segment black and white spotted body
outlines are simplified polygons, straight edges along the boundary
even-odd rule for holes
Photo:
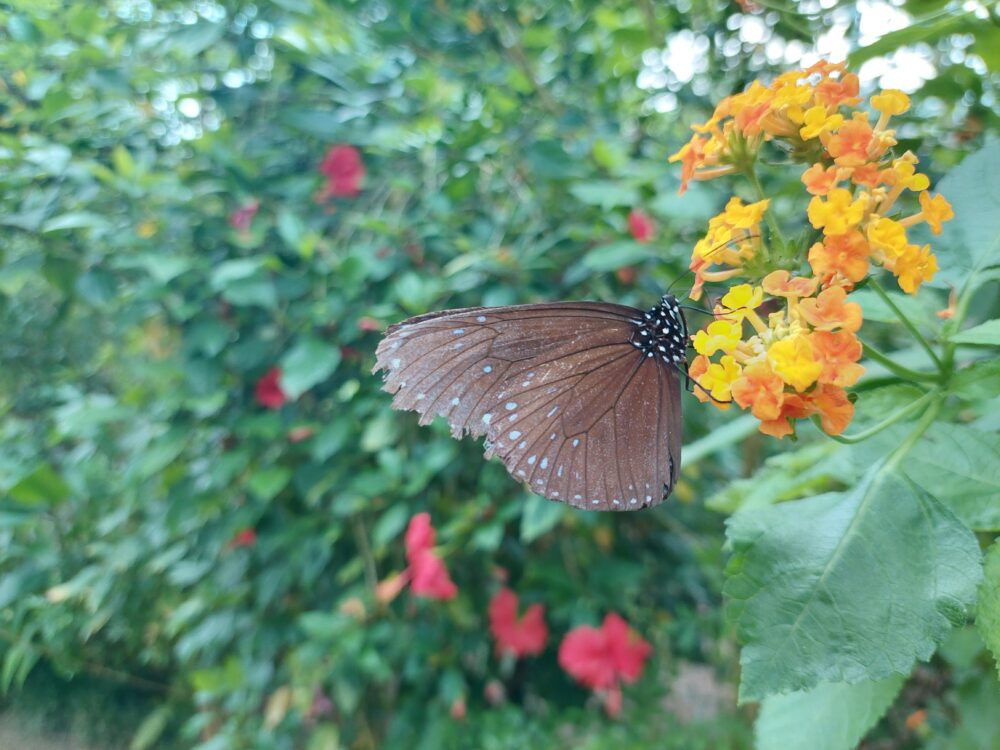
[[[669,294],[663,296],[659,303],[646,312],[638,323],[637,328],[630,340],[631,344],[642,351],[647,358],[658,358],[668,365],[686,369],[686,350],[689,338],[686,322],[675,297]]]

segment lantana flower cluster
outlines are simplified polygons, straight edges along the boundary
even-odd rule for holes
[[[944,196],[930,194],[928,178],[917,171],[917,157],[909,151],[895,155],[895,131],[889,127],[891,118],[907,111],[911,103],[904,92],[886,89],[868,99],[875,116],[861,107],[858,78],[841,64],[821,63],[779,76],[769,86],[756,81],[744,92],[724,99],[706,123],[694,126],[695,136],[670,159],[682,163],[682,194],[691,182],[739,173],[747,177],[760,200],[748,203],[734,196],[721,214],[710,220],[707,234],[694,245],[690,266],[696,277],[690,296],[699,300],[706,282],[727,282],[739,276],[752,282],[732,287],[714,309],[716,320],[693,338],[697,354],[689,369],[699,398],[726,409],[731,401],[753,412],[765,433],[779,438],[794,432],[792,420],[817,415],[825,432],[839,435],[851,421],[854,409],[844,389],[856,382],[864,370],[858,363],[863,349],[856,335],[862,323],[861,307],[846,298],[870,274],[872,263],[892,273],[903,291],[913,294],[936,274],[939,265],[929,246],[910,243],[906,230],[924,221],[936,236],[954,212]],[[785,152],[792,161],[808,165],[800,177],[807,195],[805,241],[785,241],[755,172],[759,153],[766,143]],[[757,313],[766,295],[782,301],[782,309],[765,317]],[[905,192],[916,193],[918,209],[907,215],[899,201]]]

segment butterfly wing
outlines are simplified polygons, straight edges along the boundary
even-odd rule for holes
[[[490,308],[470,308],[420,316],[390,327],[378,348],[375,369],[387,372],[384,389],[394,394],[393,407],[419,412],[421,425],[443,415],[457,438],[467,433],[487,436],[487,457],[498,455],[512,476],[526,483],[532,492],[582,508],[597,510],[632,510],[657,504],[673,489],[680,464],[680,385],[676,371],[654,357],[645,357],[630,341],[644,313],[631,307],[594,302],[569,302]]]

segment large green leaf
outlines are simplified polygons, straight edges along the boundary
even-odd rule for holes
[[[591,250],[583,257],[583,264],[591,270],[601,272],[615,270],[625,266],[633,265],[648,260],[656,255],[655,248],[634,241],[626,240],[608,244]]]
[[[755,727],[756,750],[852,750],[891,705],[905,678],[899,673],[882,680],[856,683],[823,683],[810,690],[770,696],[764,699]]]
[[[993,319],[976,326],[962,331],[952,336],[950,340],[955,343],[977,345],[985,345],[1000,346],[1000,320]]]
[[[963,621],[981,576],[980,553],[974,535],[943,505],[904,477],[874,466],[852,492],[822,496],[741,513],[730,519],[727,534],[733,549],[725,591],[730,601],[728,609],[743,647],[740,700],[756,700],[775,693],[810,689],[822,682],[861,682],[909,672],[916,659],[927,659],[951,626]]]
[[[1000,139],[993,138],[979,152],[969,155],[945,176],[935,188],[935,192],[945,196],[954,208],[955,217],[944,224],[941,236],[936,238],[924,230],[912,233],[914,241],[931,243],[939,258],[941,270],[935,278],[935,283],[948,283],[961,287],[968,279],[974,287],[985,279],[975,275],[983,269],[1000,263],[1000,185],[994,177],[1000,172]]]
[[[319,383],[325,380],[334,372],[341,360],[341,355],[337,348],[315,338],[310,337],[302,340],[281,359],[282,370],[281,387],[291,398],[295,398]]]
[[[983,640],[993,655],[997,667],[998,675],[1000,675],[1000,540],[986,552],[984,563],[984,579],[980,587],[977,610],[976,625]]]
[[[912,480],[946,505],[969,527],[978,530],[1000,530],[1000,436],[978,430],[972,427],[941,422],[929,430],[913,448],[902,467],[902,471]]]

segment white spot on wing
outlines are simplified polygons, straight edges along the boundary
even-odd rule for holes
[[[483,372],[488,374],[493,371],[492,370],[493,368],[488,365],[483,367]]]
[[[455,406],[459,405],[460,401],[459,398],[455,397],[456,398],[451,399],[451,404]]]
[[[514,430],[516,431],[511,431],[509,434],[509,439],[511,440],[515,440],[519,438],[521,434],[521,432]]]
[[[486,316],[481,315],[476,317],[477,322],[483,323],[487,320]]]
[[[579,445],[580,441],[579,439],[574,439],[572,443],[572,447],[576,447]]]
[[[507,402],[505,406],[506,410],[511,411],[512,411],[517,408],[517,406],[516,402],[510,401],[512,402]]]
[[[533,465],[535,463],[536,459],[536,455],[533,455],[528,458],[528,463],[529,465]]]
[[[542,469],[546,469],[548,465],[548,460],[547,458],[543,458],[540,464],[540,468]]]
[[[549,417],[553,416],[559,408],[557,404],[548,412],[546,416]]]
[[[483,415],[482,419],[483,423],[489,425],[491,421],[493,415],[491,413],[487,413]]]
[[[391,367],[394,369],[399,367],[401,363],[401,362],[400,358],[393,358],[390,363]]]
[[[457,328],[453,330],[453,334],[458,335],[462,334],[466,331],[462,328]]]

